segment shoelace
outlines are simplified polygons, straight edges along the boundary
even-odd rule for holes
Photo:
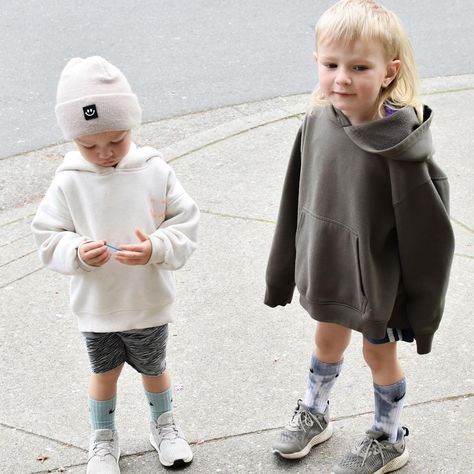
[[[365,438],[356,449],[355,454],[360,457],[361,452],[366,444],[367,447],[363,456],[362,455],[362,460],[361,467],[366,463],[367,458],[372,452],[376,455],[379,454],[382,459],[382,465],[385,465],[385,460],[383,452],[383,448],[380,442],[375,439],[371,438]]]
[[[112,455],[112,451],[113,449],[112,444],[112,440],[108,441],[109,440],[104,440],[100,441],[95,442],[92,450],[93,454],[103,458],[107,455]]]
[[[306,432],[315,422],[319,425],[320,429],[323,430],[323,428],[321,424],[317,418],[313,416],[307,411],[303,409],[299,403],[298,404],[292,417],[289,422],[289,427],[294,428],[301,429]]]
[[[177,428],[175,424],[173,423],[169,423],[161,425],[157,425],[158,430],[161,438],[163,439],[161,440],[167,440],[171,441],[176,439],[179,438],[179,433]]]

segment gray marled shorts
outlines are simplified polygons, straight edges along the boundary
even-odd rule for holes
[[[141,374],[151,376],[160,376],[166,368],[166,347],[168,335],[168,324],[162,326],[118,332],[105,333],[83,332],[85,339],[91,369],[93,373],[105,373],[117,367],[126,362]]]

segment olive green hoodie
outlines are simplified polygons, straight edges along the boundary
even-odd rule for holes
[[[315,320],[339,324],[356,330],[371,338],[384,338],[387,327],[402,329],[410,328],[414,331],[418,354],[430,353],[433,336],[442,316],[454,248],[454,237],[449,218],[447,177],[432,159],[433,151],[430,129],[433,113],[425,105],[423,122],[420,124],[413,109],[408,107],[396,111],[392,116],[354,127],[341,112],[330,106],[316,109],[306,117],[297,135],[291,155],[283,190],[277,224],[267,267],[265,304],[273,307],[291,302],[295,284],[299,292],[301,304]]]

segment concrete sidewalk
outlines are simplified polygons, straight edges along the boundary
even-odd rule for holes
[[[264,273],[289,152],[308,103],[308,94],[234,106],[143,125],[135,137],[138,144],[159,147],[192,197],[200,204],[202,215],[199,249],[184,268],[176,273],[177,289],[176,321],[170,329],[169,364],[173,378],[177,418],[193,444],[195,459],[185,473],[290,473],[329,472],[332,464],[370,427],[373,407],[371,378],[361,355],[361,336],[355,333],[346,357],[346,365],[330,400],[336,432],[330,441],[313,450],[304,460],[288,463],[271,454],[271,438],[286,422],[297,400],[304,392],[314,324],[296,301],[286,308],[270,309],[263,305]],[[68,305],[68,279],[40,267],[29,230],[31,218],[68,143],[0,161],[1,172],[0,233],[0,300],[1,304],[0,337],[2,356],[0,363],[0,473],[85,472],[89,433],[86,390],[88,363],[82,340]],[[429,356],[417,356],[414,345],[400,344],[400,357],[408,377],[409,391],[402,422],[412,430],[409,438],[410,462],[399,473],[474,473],[473,446],[474,380],[472,358],[474,263],[474,168],[472,164],[473,137],[474,75],[423,81],[424,99],[435,111],[433,130],[437,161],[450,177],[452,220],[456,235],[456,250],[445,316]],[[121,440],[121,468],[123,473],[165,473],[148,441],[148,414],[138,374],[126,367],[119,383],[117,422]]]

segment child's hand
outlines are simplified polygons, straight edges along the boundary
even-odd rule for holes
[[[82,261],[89,265],[94,266],[101,266],[108,262],[111,257],[111,253],[105,245],[105,241],[101,240],[102,241],[97,241],[89,242],[79,247],[79,254]]]
[[[137,229],[135,233],[140,241],[138,244],[121,245],[119,246],[120,250],[115,256],[115,257],[120,263],[128,265],[145,265],[149,260],[151,256],[152,250],[152,246],[150,241],[148,238],[141,230]]]

